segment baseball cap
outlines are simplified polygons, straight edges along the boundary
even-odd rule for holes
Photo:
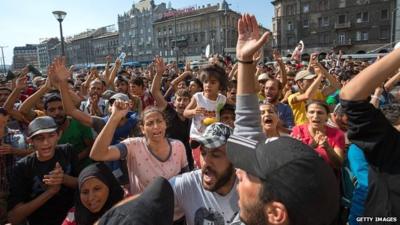
[[[338,214],[339,208],[339,186],[332,169],[311,147],[295,139],[288,137],[280,137],[270,141],[255,141],[239,136],[231,135],[227,144],[227,154],[228,158],[236,168],[240,168],[250,174],[257,177],[270,188],[274,195],[276,201],[283,203],[288,210],[290,219],[293,224],[305,224],[310,225],[331,224]]]
[[[218,122],[217,122],[208,126],[204,132],[201,136],[196,136],[192,137],[191,145],[192,149],[196,148],[200,145],[210,149],[217,148],[227,143],[227,141],[229,137],[233,132],[232,128],[222,123]]]
[[[118,93],[114,94],[112,97],[111,95],[110,101],[112,101],[112,102],[116,100],[128,101],[130,100],[128,96],[125,94],[121,93]]]
[[[312,79],[316,77],[316,74],[312,73],[308,70],[303,70],[299,72],[298,72],[295,77],[295,81],[298,81],[304,79],[309,80],[307,79]]]
[[[259,75],[257,79],[259,81],[263,80],[267,80],[270,79],[267,73],[263,73]]]
[[[102,216],[98,224],[101,225],[105,224],[110,225],[157,225],[173,225],[174,203],[174,193],[169,181],[162,177],[158,177],[151,183],[139,197],[124,204],[116,207],[110,210]]]
[[[41,116],[43,117],[38,117],[33,120],[29,123],[27,135],[29,139],[36,135],[44,133],[48,133],[56,131],[58,128],[57,124],[56,123],[52,117],[48,116]]]

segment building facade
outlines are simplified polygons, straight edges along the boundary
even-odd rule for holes
[[[275,6],[275,14],[273,18],[273,46],[281,50],[284,55],[290,55],[301,39],[305,44],[305,55],[315,51],[326,53],[333,50],[342,50],[346,53],[352,53],[385,52],[390,51],[390,39],[392,19],[392,14],[394,7],[394,0],[275,0],[270,2]]]
[[[59,38],[50,38],[45,40],[44,40],[37,46],[38,62],[38,66],[39,70],[44,71],[46,71],[47,66],[50,64],[53,59],[49,54],[49,49],[51,49],[60,42],[58,39]]]
[[[68,63],[79,66],[84,65],[88,66],[96,63],[95,50],[94,43],[103,42],[100,40],[96,42],[96,38],[102,37],[106,37],[110,34],[115,34],[115,29],[113,25],[107,26],[96,29],[91,29],[76,35],[71,38],[67,38],[66,45],[66,54],[68,59]],[[104,63],[105,61],[104,57],[102,63]],[[115,43],[111,45],[115,46]]]
[[[105,58],[109,55],[111,56],[114,61],[118,56],[119,52],[119,36],[118,32],[113,32],[111,33],[107,33],[98,37],[93,38],[92,43],[93,47],[94,59],[94,63],[97,64],[101,64],[105,63]]]
[[[24,46],[18,47],[14,47],[13,52],[14,53],[13,60],[13,69],[15,70],[19,70],[23,68],[27,65],[30,64],[37,68],[39,66],[38,62],[37,45],[33,44],[27,44]]]
[[[155,48],[154,50],[153,31],[153,22],[161,18],[163,14],[168,11],[165,3],[155,5],[153,0],[140,0],[139,2],[133,5],[130,11],[126,12],[122,15],[118,15],[118,23],[119,39],[120,51],[126,53],[126,61],[139,61],[146,62],[150,61],[154,58]]]

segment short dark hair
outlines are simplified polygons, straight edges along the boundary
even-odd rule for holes
[[[221,110],[220,111],[220,115],[224,114],[226,112],[233,112],[231,113],[235,114],[235,105],[231,104],[225,104]]]
[[[283,89],[283,85],[282,84],[279,80],[274,78],[269,78],[271,79],[267,79],[265,83],[266,85],[266,82],[271,81],[275,82],[276,84],[277,82],[278,90],[282,90]]]
[[[381,110],[385,116],[392,125],[398,125],[398,124],[400,121],[400,104],[398,103],[394,103],[392,104],[387,104],[381,107]]]
[[[57,92],[50,92],[46,94],[45,94],[43,98],[43,101],[45,110],[47,110],[48,106],[49,103],[52,102],[58,101],[62,101],[60,94]]]
[[[237,88],[237,81],[235,80],[231,80],[228,82],[228,86],[227,89],[230,90],[233,88]]]
[[[180,89],[176,91],[175,96],[176,97],[186,97],[191,98],[191,96],[190,92],[186,89]]]
[[[144,82],[142,77],[134,77],[136,78],[132,78],[129,82],[129,84],[134,84],[138,86],[144,87]]]
[[[202,89],[203,89],[203,85],[201,81],[197,78],[194,78],[190,80],[190,82],[194,82],[195,83]]]
[[[0,107],[0,114],[4,115],[5,116],[9,115],[8,114],[7,110],[3,107]]]
[[[306,111],[307,111],[309,106],[313,104],[319,105],[319,106],[323,107],[326,111],[327,115],[328,114],[330,113],[330,109],[326,102],[318,100],[314,100],[310,101],[310,102],[306,104]]]
[[[201,80],[203,83],[205,79],[211,76],[215,77],[219,82],[220,86],[220,90],[226,90],[227,85],[228,81],[225,70],[222,67],[215,64],[210,64],[201,68],[200,73],[205,73],[201,76]]]

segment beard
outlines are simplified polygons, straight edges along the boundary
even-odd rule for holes
[[[216,191],[228,183],[235,173],[235,172],[234,168],[232,164],[230,164],[227,169],[220,174],[217,174],[217,172],[213,170],[209,167],[204,167],[201,169],[202,175],[202,184],[204,188],[205,189],[211,192],[215,192]],[[210,185],[205,183],[204,180],[204,174],[206,171],[214,176],[215,176],[216,181],[212,184]]]
[[[67,117],[65,116],[57,116],[52,118],[54,119],[54,120],[58,126],[59,126],[63,125],[66,120]]]
[[[264,204],[260,201],[258,200],[257,202],[246,205],[241,204],[240,207],[240,220],[246,224],[247,225],[267,225],[271,224],[266,220],[266,217],[264,209]]]

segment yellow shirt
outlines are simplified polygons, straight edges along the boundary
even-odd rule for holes
[[[307,102],[306,101],[302,101],[295,103],[293,103],[293,98],[301,94],[300,92],[296,92],[298,93],[291,94],[288,98],[288,103],[291,108],[293,112],[294,120],[296,126],[299,125],[301,125],[307,122],[308,122],[306,115],[306,107],[305,107]],[[325,97],[320,90],[317,90],[317,91],[313,97],[310,99],[315,100],[319,100],[324,101],[325,99]]]

